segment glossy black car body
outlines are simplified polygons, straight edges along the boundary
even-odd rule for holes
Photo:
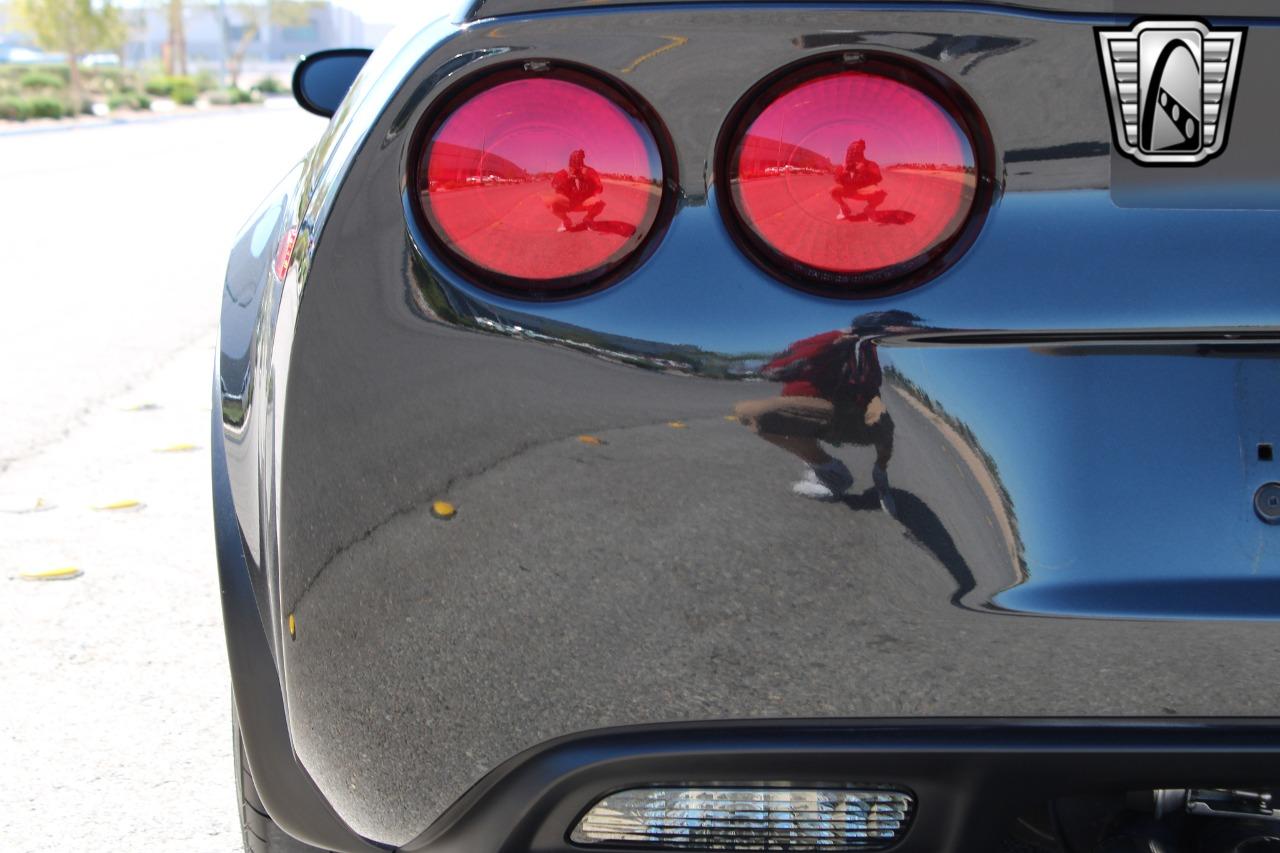
[[[1002,3],[557,3],[487,0],[449,20],[403,30],[375,53],[317,148],[262,206],[233,251],[224,296],[214,422],[214,494],[229,649],[243,748],[267,812],[291,834],[331,849],[567,850],[574,819],[608,792],[655,783],[850,783],[906,786],[920,805],[901,850],[1000,850],[1020,817],[1065,798],[1167,788],[1270,786],[1280,781],[1274,619],[1280,615],[1280,528],[1259,519],[1254,493],[1280,476],[1269,448],[1280,441],[1280,173],[1274,151],[1280,25],[1262,5],[1227,1],[1208,9],[1072,0]],[[716,164],[724,124],[744,94],[789,64],[848,51],[888,55],[954,81],[980,112],[992,151],[984,221],[948,267],[918,287],[854,303],[794,287],[751,260],[723,216]],[[530,301],[499,295],[462,275],[424,234],[412,187],[421,125],[457,82],[525,58],[568,63],[623,79],[666,123],[679,174],[671,220],[642,263],[608,288],[573,299]],[[896,443],[891,471],[896,518],[879,510],[865,447],[846,454],[858,481],[845,501],[814,505],[786,493],[792,463],[727,416],[741,400],[768,394],[752,369],[799,338],[846,326],[853,314],[895,309],[921,320],[879,340]],[[1250,28],[1228,151],[1202,168],[1151,172],[1115,153],[1093,33],[1155,12]],[[272,273],[273,252],[292,227],[300,230],[285,279]],[[458,508],[451,521],[432,511],[441,499]]]

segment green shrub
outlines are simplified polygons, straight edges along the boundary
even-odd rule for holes
[[[125,92],[111,96],[108,100],[108,107],[111,111],[126,110],[149,111],[151,106],[151,101],[149,97],[137,92]]]
[[[116,92],[127,92],[138,88],[137,75],[119,68],[102,68],[88,83],[88,90],[106,95],[112,95]]]
[[[147,94],[158,97],[170,97],[177,103],[187,105],[193,104],[200,91],[194,79],[188,76],[175,76],[157,75],[148,79],[143,87]]]
[[[181,79],[174,83],[170,95],[176,104],[184,106],[189,106],[194,105],[197,99],[199,92],[195,85],[186,79]]]
[[[65,64],[59,65],[47,65],[35,66],[29,69],[32,72],[54,75],[60,78],[64,86],[69,84],[70,80],[70,70],[69,66]]]
[[[286,89],[276,78],[269,76],[264,78],[253,88],[265,95],[272,95],[285,93]]]
[[[61,118],[67,111],[62,101],[54,98],[44,97],[36,97],[29,100],[30,114],[32,118]]]
[[[251,103],[255,101],[255,97],[253,92],[240,89],[233,86],[210,95],[210,102],[220,105],[237,105]]]
[[[125,80],[125,72],[119,68],[100,68],[86,74],[86,85],[89,90],[102,93],[112,93],[121,91],[127,88]]]
[[[232,87],[209,93],[208,98],[210,104],[218,106],[227,106],[254,102],[254,93]]]
[[[144,87],[145,92],[150,95],[160,97],[165,97],[169,96],[172,90],[172,84],[169,78],[164,76],[160,76],[150,78],[145,82]]]
[[[65,88],[66,84],[61,76],[44,71],[32,70],[24,74],[19,80],[19,84],[22,89],[33,90],[59,90]]]
[[[16,97],[4,97],[0,99],[0,120],[19,121],[25,121],[30,115],[30,106],[27,101]]]
[[[219,79],[212,71],[206,70],[200,70],[192,80],[199,92],[203,93],[211,91],[219,88]]]

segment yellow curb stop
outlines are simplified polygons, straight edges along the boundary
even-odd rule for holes
[[[603,445],[607,442],[596,436],[590,435],[578,435],[578,441],[584,444],[591,445]]]

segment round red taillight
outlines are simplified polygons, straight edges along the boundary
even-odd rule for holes
[[[855,69],[814,67],[782,79],[753,97],[738,123],[728,151],[727,180],[732,211],[754,256],[787,277],[845,295],[873,295],[901,285],[953,246],[976,208],[979,178],[973,138],[941,89],[930,80],[893,65],[865,61]]]
[[[664,163],[652,129],[631,101],[594,78],[572,71],[536,74],[513,71],[483,80],[454,100],[429,128],[420,155],[418,186],[424,217],[439,243],[480,284],[527,295],[555,295],[599,281],[634,257],[654,229],[664,200]]]

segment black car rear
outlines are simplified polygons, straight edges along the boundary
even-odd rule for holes
[[[572,849],[1263,850],[1273,834],[1269,792],[1279,787],[1273,642],[1280,578],[1275,446],[1280,440],[1280,183],[1272,86],[1280,67],[1280,22],[1270,8],[1239,1],[1199,10],[1113,3],[558,3],[488,0],[459,18],[401,32],[372,56],[320,144],[250,226],[232,258],[223,310],[214,466],[220,560],[239,729],[263,811],[296,837],[332,849],[568,851]],[[1134,25],[1150,13],[1186,42],[1202,101],[1142,64]],[[1169,124],[1140,128],[1147,92]]]

